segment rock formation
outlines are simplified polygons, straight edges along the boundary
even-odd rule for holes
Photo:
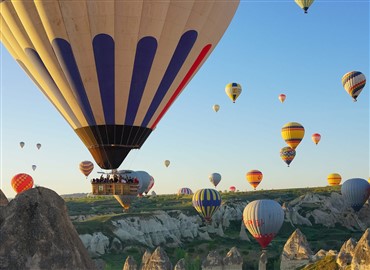
[[[354,250],[353,255],[351,266],[351,270],[370,270],[370,229],[368,228],[358,242]]]
[[[232,247],[230,250],[223,259],[223,263],[224,269],[233,270],[242,270],[243,260],[243,258],[240,253],[236,247]]]
[[[142,270],[146,269],[147,266],[149,262],[152,255],[150,251],[148,250],[146,250],[143,255],[142,258],[142,260],[140,270]]]
[[[282,255],[281,259],[281,263],[280,270],[292,270],[309,263],[313,254],[310,248],[306,238],[299,229],[296,229],[289,238],[284,246]]]
[[[244,222],[241,222],[241,227],[239,235],[240,240],[249,241],[250,243],[250,240],[246,232],[246,230]]]
[[[223,263],[222,258],[217,251],[210,251],[206,258],[203,260],[202,265],[202,270],[223,270]]]
[[[137,270],[137,264],[133,257],[129,256],[126,259],[125,264],[124,262],[123,270]]]
[[[0,250],[0,269],[62,269],[96,269],[95,265],[89,256],[68,216],[67,208],[63,199],[53,191],[46,188],[39,187],[30,189],[19,194],[6,206],[1,207],[0,224],[0,237],[1,241]]]
[[[186,270],[186,263],[184,258],[183,258],[179,260],[176,264],[174,268],[174,270]]]
[[[355,248],[357,244],[357,242],[352,238],[351,238],[345,242],[342,246],[339,252],[337,257],[336,262],[339,266],[341,269],[345,269],[347,266],[351,264],[352,259]]]
[[[145,268],[141,268],[144,270],[172,270],[172,264],[169,259],[164,249],[159,246],[160,247],[157,247],[151,256],[149,261]]]
[[[0,190],[0,207],[8,205],[9,202],[7,198],[4,193],[3,193],[1,189]]]
[[[95,257],[105,254],[108,248],[109,244],[109,238],[101,233],[102,232],[96,232],[92,235],[88,234],[80,235],[80,238],[84,245],[88,251],[90,256]]]

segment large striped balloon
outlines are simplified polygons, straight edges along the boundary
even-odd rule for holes
[[[288,146],[287,147],[283,147],[280,151],[280,156],[282,159],[288,166],[288,168],[290,164],[293,160],[295,158],[296,152],[294,149]]]
[[[18,193],[22,192],[29,189],[33,187],[34,182],[32,177],[29,175],[24,173],[20,173],[16,175],[11,179],[11,185],[15,192]]]
[[[189,188],[183,187],[185,188],[180,188],[177,193],[177,195],[189,195],[193,194],[192,190]]]
[[[342,84],[347,93],[352,97],[354,101],[357,101],[357,98],[365,86],[366,82],[366,79],[364,74],[358,71],[353,71],[346,73],[342,78]]]
[[[327,179],[329,186],[335,186],[340,185],[342,178],[340,174],[336,173],[332,173],[327,176]]]
[[[242,91],[241,85],[237,83],[230,83],[226,85],[225,90],[226,93],[229,98],[235,103],[236,99],[238,98]]]
[[[295,3],[304,10],[304,13],[307,13],[307,11],[311,5],[314,1],[315,0],[295,0]]]
[[[347,180],[343,183],[341,188],[341,192],[344,197],[346,201],[356,212],[360,210],[365,203],[369,197],[370,193],[370,186],[368,182],[364,179],[360,178],[353,178]]]
[[[94,164],[90,161],[82,161],[81,163],[80,161],[79,167],[80,171],[87,177],[92,171],[94,168]]]
[[[280,205],[276,202],[272,200],[268,200],[256,200],[249,203],[245,208],[243,212],[243,221],[246,227],[253,237],[259,242],[260,246],[264,249],[269,244],[279,231],[283,223],[284,219],[284,212]]]
[[[120,0],[100,1],[81,0],[77,1],[47,0],[37,1],[0,1],[0,36],[2,43],[79,136],[100,167],[106,169],[117,169],[131,150],[140,148],[161,119],[214,49],[230,23],[239,4],[239,0],[231,1],[180,1],[176,0],[160,1],[145,0],[141,1],[124,1]]]
[[[282,127],[281,133],[282,137],[289,146],[294,149],[298,146],[303,138],[305,133],[305,129],[304,128],[300,123],[294,122],[289,122]]]
[[[257,170],[252,170],[248,172],[247,171],[246,178],[247,180],[252,187],[253,187],[255,191],[257,189],[255,188],[259,185],[263,178],[263,175],[261,171]]]
[[[194,207],[197,211],[200,214],[205,218],[206,222],[210,223],[212,219],[213,214],[217,211],[221,204],[221,196],[218,191],[217,191],[213,189],[201,189],[197,191],[196,191],[194,195],[193,194],[192,202]]]

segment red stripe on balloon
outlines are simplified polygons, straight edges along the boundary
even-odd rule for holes
[[[207,44],[202,50],[187,73],[170,99],[151,127],[149,128],[153,130],[164,115],[175,100],[189,81],[203,60],[210,50],[212,46],[211,44]]]

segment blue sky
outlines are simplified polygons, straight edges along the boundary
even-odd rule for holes
[[[326,185],[326,177],[329,173],[336,172],[342,175],[343,180],[354,177],[369,178],[369,86],[367,85],[355,103],[343,89],[340,78],[348,71],[357,70],[363,72],[369,80],[369,1],[315,1],[306,15],[293,1],[242,1],[227,31],[210,57],[166,114],[140,150],[133,150],[119,169],[146,170],[156,179],[153,190],[161,194],[175,193],[180,187],[188,187],[195,191],[200,188],[212,187],[207,176],[215,171],[223,175],[217,190],[224,190],[233,185],[240,190],[252,190],[245,178],[246,171],[257,169],[263,172],[264,177],[258,189],[269,189],[320,186]],[[83,160],[93,160],[86,148],[70,127],[10,56],[1,46],[1,157],[0,178],[2,190],[10,197],[16,195],[9,184],[12,176],[20,172],[31,173],[37,185],[48,187],[60,194],[91,191],[89,183],[78,169],[79,162]],[[290,121],[300,122],[305,128],[306,135],[297,149],[297,154],[289,169],[280,158],[279,150],[286,145],[280,134],[281,126]],[[226,95],[223,87],[230,82],[238,82],[244,90],[234,105]],[[323,136],[317,147],[311,140],[311,134],[318,132]],[[281,92],[288,96],[282,105],[277,98]],[[212,109],[213,104],[219,104],[221,108],[217,114]],[[162,162],[168,158],[172,164],[167,169]],[[90,177],[96,177],[99,170],[97,164]],[[35,146],[39,141],[43,145],[39,151]],[[27,143],[22,150],[19,146],[20,141]],[[32,164],[39,166],[32,172]]]

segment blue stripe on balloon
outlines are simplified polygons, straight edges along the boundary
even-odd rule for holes
[[[141,126],[146,127],[152,118],[170,87],[188,56],[197,38],[197,31],[191,30],[183,34],[181,37],[173,55],[168,66],[160,84],[152,101],[144,119]]]
[[[157,48],[157,42],[155,38],[150,36],[142,38],[137,45],[133,71],[130,88],[128,104],[126,114],[125,125],[133,125],[138,109],[141,100],[148,78],[152,65]]]
[[[69,43],[65,39],[57,38],[52,41],[52,46],[57,57],[61,67],[67,79],[81,109],[89,125],[96,125],[96,123],[91,106],[90,105],[78,68],[72,49]]]
[[[96,68],[101,97],[105,119],[106,124],[112,125],[115,124],[115,69],[114,53],[115,47],[114,41],[112,37],[106,34],[100,34],[95,36],[93,40],[93,46]]]

